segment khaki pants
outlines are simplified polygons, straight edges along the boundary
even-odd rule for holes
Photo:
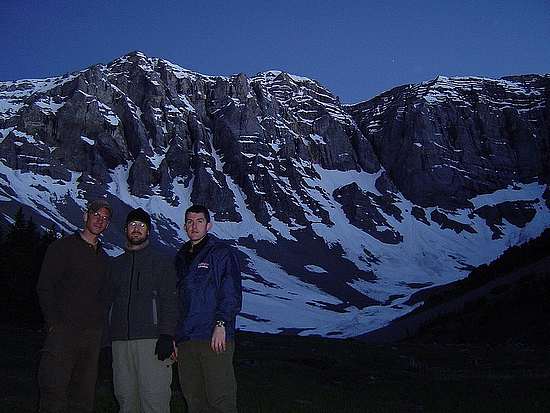
[[[94,408],[95,388],[96,384],[101,337],[102,333],[101,329],[82,330],[75,327],[61,326],[56,326],[54,331],[49,333],[44,345],[38,373],[38,379],[40,391],[40,413],[54,413],[69,412],[73,413],[92,412]]]
[[[185,341],[178,344],[178,369],[181,387],[188,406],[188,413],[204,413],[208,412],[231,413],[237,413],[236,392],[237,388],[233,365],[234,342],[227,342],[227,349],[224,353],[216,354],[210,347],[210,341]]]
[[[113,361],[113,380],[115,396],[120,406],[120,413],[170,413],[170,408],[172,369],[172,360],[160,361],[154,353],[157,339],[140,339],[142,340],[113,341],[112,345]]]

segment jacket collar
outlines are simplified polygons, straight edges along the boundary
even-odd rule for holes
[[[97,242],[95,245],[90,243],[82,237],[81,232],[82,231],[77,231],[74,233],[74,237],[78,239],[86,245],[91,248],[97,253],[98,253],[103,250],[102,249],[102,244],[98,237]]]

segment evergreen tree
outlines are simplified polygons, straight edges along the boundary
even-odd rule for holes
[[[19,252],[23,234],[26,226],[25,218],[21,207],[19,208],[14,218],[15,218],[14,223],[9,228],[4,245],[3,245],[5,253],[2,281],[2,293],[4,302],[8,303],[10,308],[13,307],[13,301],[16,294],[16,284],[18,268],[17,265],[20,260],[26,258],[20,256]],[[9,314],[7,316],[11,318]]]
[[[40,322],[41,316],[36,289],[38,279],[43,258],[50,243],[57,239],[56,231],[53,225],[42,235],[32,219],[26,219],[21,208],[16,213],[14,222],[10,227],[6,236],[2,243],[3,258],[0,262],[2,273],[0,298],[7,304],[7,311],[3,312],[2,316],[11,321],[22,322]]]

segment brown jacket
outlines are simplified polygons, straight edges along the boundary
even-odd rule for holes
[[[37,286],[37,290],[43,314],[48,327],[61,325],[82,328],[102,328],[106,309],[108,293],[108,280],[107,276],[108,266],[108,256],[98,243],[97,251],[83,240],[78,232],[56,241],[49,246],[43,262]]]

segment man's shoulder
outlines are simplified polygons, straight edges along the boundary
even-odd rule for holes
[[[207,245],[210,247],[210,253],[220,255],[231,254],[235,254],[235,247],[232,245],[230,240],[221,239],[215,236],[211,235]]]
[[[129,256],[129,252],[126,250],[123,251],[123,252],[118,255],[114,256],[113,255],[110,259],[112,263],[117,263],[122,261]]]
[[[71,245],[77,244],[79,243],[81,239],[79,234],[77,233],[72,233],[74,234],[69,234],[62,237],[54,241],[50,244],[50,248],[65,248]]]
[[[148,247],[149,253],[153,259],[157,260],[158,261],[167,261],[171,262],[174,258],[174,254],[172,254],[166,251],[156,247],[150,247],[152,246]]]

